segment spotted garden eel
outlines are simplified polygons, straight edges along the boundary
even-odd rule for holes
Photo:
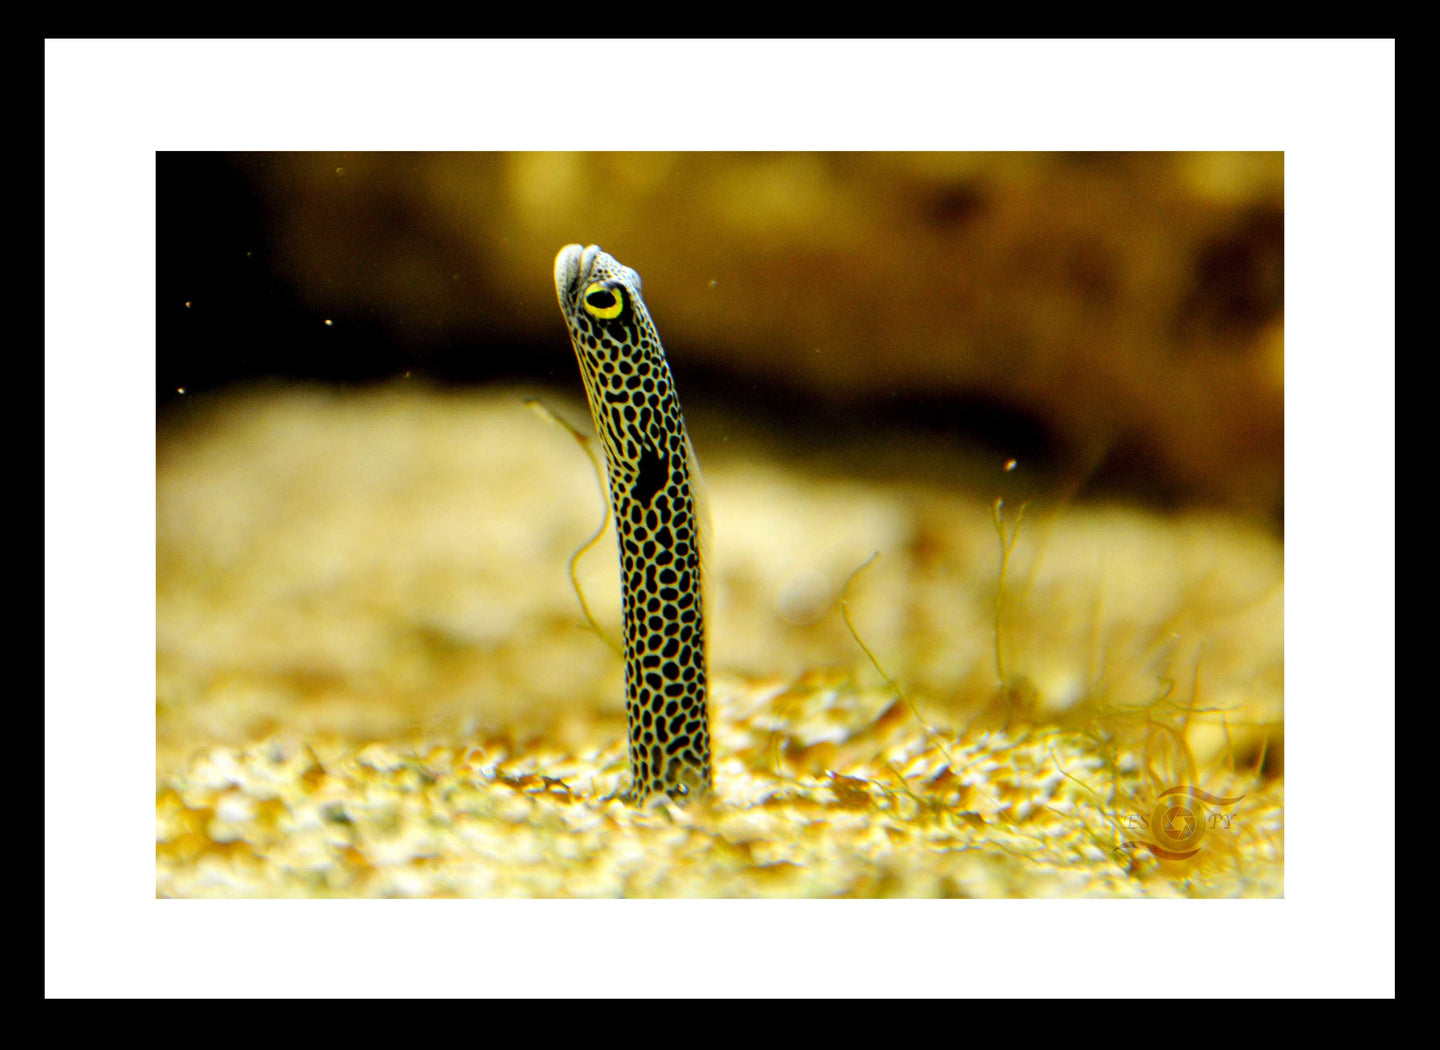
[[[641,294],[641,276],[595,246],[571,244],[557,254],[554,271],[557,296],[580,367],[595,428],[605,451],[620,555],[630,784],[626,799],[637,805],[661,794],[676,802],[707,795],[712,788],[706,642],[702,589],[702,550],[708,523],[699,473],[664,350]]]

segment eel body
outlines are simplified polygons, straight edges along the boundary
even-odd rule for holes
[[[636,805],[660,795],[679,802],[708,794],[712,788],[702,554],[706,518],[699,475],[670,370],[658,334],[643,300],[639,275],[594,245],[571,244],[557,254],[554,271],[557,296],[579,364],[594,425],[605,452],[620,557],[630,785],[625,797]]]

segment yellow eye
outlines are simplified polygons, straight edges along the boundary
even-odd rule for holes
[[[621,313],[624,304],[623,294],[619,288],[610,287],[600,282],[595,282],[587,287],[582,300],[585,308],[591,315],[601,319],[613,319]]]

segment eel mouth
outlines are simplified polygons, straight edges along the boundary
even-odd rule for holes
[[[597,259],[603,252],[597,244],[584,247],[578,244],[570,244],[561,249],[556,257],[554,271],[557,296],[563,309],[568,313],[574,310],[580,289],[588,280]]]

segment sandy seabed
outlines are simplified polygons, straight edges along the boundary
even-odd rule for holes
[[[710,632],[716,791],[707,804],[635,810],[614,798],[625,780],[623,670],[612,647],[620,619],[613,539],[603,536],[576,570],[601,635],[586,625],[568,573],[571,556],[597,529],[603,510],[591,462],[568,435],[524,405],[525,393],[439,394],[400,384],[367,393],[265,388],[192,409],[163,428],[158,467],[156,895],[169,897],[612,896],[1260,896],[1283,896],[1283,544],[1266,528],[1218,513],[1170,515],[1113,505],[1029,503],[1001,582],[993,498],[925,483],[851,478],[775,459],[757,445],[698,442],[715,519]],[[561,399],[555,410],[583,425],[584,407]],[[876,550],[883,556],[845,589],[851,574]],[[1192,855],[1168,860],[1161,851],[1180,842]],[[1217,802],[1165,790],[1193,786]],[[867,659],[842,612],[879,663]]]

